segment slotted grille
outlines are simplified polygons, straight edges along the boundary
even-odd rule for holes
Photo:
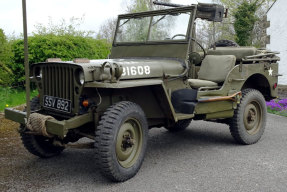
[[[43,89],[44,95],[52,96],[61,98],[73,101],[74,95],[74,70],[71,66],[58,64],[53,64],[55,65],[46,65],[42,66],[43,80]]]

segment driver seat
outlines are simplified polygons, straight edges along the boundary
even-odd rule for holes
[[[198,73],[198,79],[189,79],[187,80],[192,89],[193,88],[197,89],[203,87],[214,88],[218,87],[220,83],[224,82],[228,74],[235,65],[236,61],[236,57],[233,55],[206,55],[202,62],[200,69]]]

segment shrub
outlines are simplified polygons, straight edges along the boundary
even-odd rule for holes
[[[60,58],[64,61],[72,60],[75,58],[102,59],[106,58],[110,52],[110,45],[104,40],[100,40],[92,38],[93,37],[76,36],[68,34],[64,35],[44,34],[36,34],[33,36],[29,37],[28,43],[29,45],[29,64],[35,63],[42,62],[49,58]],[[11,68],[14,74],[14,83],[20,83],[24,81],[24,47],[23,40],[15,40],[12,45],[15,55],[14,59],[14,63]]]
[[[4,86],[8,86],[11,82],[13,73],[12,74],[11,66],[13,59],[13,53],[11,49],[10,43],[8,41],[6,36],[5,35],[3,30],[1,28],[0,31],[0,85]]]
[[[111,44],[105,40],[95,39],[90,36],[94,33],[91,31],[85,31],[77,30],[83,21],[83,18],[76,18],[72,17],[69,21],[62,19],[59,24],[54,24],[51,17],[47,26],[40,24],[35,25],[36,29],[28,39],[29,49],[29,63],[45,62],[49,58],[60,58],[64,61],[72,60],[76,58],[101,59],[107,58],[107,57],[110,52]],[[0,30],[0,85],[10,85],[23,86],[25,78],[24,76],[25,72],[24,67],[24,43],[22,39],[11,40],[10,43],[1,29]]]

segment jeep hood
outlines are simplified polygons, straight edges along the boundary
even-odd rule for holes
[[[154,59],[146,58],[127,58],[123,59],[114,59],[96,60],[92,60],[88,63],[77,63],[69,61],[70,62],[66,62],[38,63],[33,65],[42,64],[40,65],[51,64],[55,63],[55,65],[59,64],[72,65],[76,67],[82,68],[83,72],[84,72],[85,82],[101,81],[105,80],[109,80],[111,77],[111,69],[109,65],[111,64],[115,67],[122,70],[122,73],[119,79],[122,80],[143,79],[152,78],[161,78],[165,75],[179,75],[183,73],[185,69],[186,64],[182,60],[167,58],[152,58]],[[106,62],[106,68],[105,66],[104,71],[102,67]],[[102,78],[105,77],[105,79]]]
[[[185,63],[181,61],[174,59],[108,59],[106,60],[91,60],[90,63],[80,64],[85,74],[85,81],[88,82],[94,81],[98,78],[91,75],[97,76],[100,75],[94,72],[94,75],[92,70],[97,71],[94,69],[100,68],[105,62],[112,63],[116,66],[121,66],[123,70],[120,80],[138,79],[151,78],[158,78],[162,77],[167,74],[172,75],[177,75],[182,74],[185,68]],[[108,67],[105,71],[110,69]]]

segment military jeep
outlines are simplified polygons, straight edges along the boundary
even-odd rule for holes
[[[278,68],[278,58],[275,52],[248,47],[218,47],[214,46],[210,49],[205,49],[196,39],[195,30],[195,20],[201,19],[213,22],[221,22],[224,15],[224,8],[216,4],[200,4],[188,6],[175,6],[171,8],[131,14],[119,15],[110,58],[103,60],[76,59],[70,62],[65,62],[55,59],[49,59],[45,62],[33,64],[30,69],[30,77],[37,86],[40,95],[31,101],[31,114],[13,109],[5,109],[5,117],[21,124],[19,131],[24,145],[30,153],[43,158],[51,157],[60,154],[68,143],[73,143],[84,137],[94,140],[94,151],[98,169],[107,177],[115,181],[124,181],[134,176],[140,168],[146,152],[148,137],[148,129],[158,127],[164,127],[171,132],[182,131],[187,128],[192,120],[202,120],[223,122],[229,124],[231,134],[239,144],[254,144],[260,139],[264,131],[266,123],[266,109],[265,100],[269,100],[277,97]],[[197,51],[196,44],[203,50]]]

